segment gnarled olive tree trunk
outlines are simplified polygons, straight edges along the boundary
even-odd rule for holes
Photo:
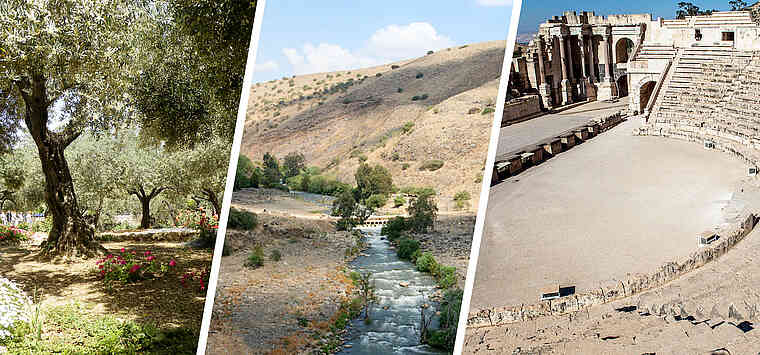
[[[43,254],[51,256],[70,256],[89,257],[101,254],[106,250],[96,241],[94,228],[87,223],[78,206],[73,180],[63,151],[82,133],[81,129],[73,128],[71,124],[67,124],[59,133],[48,130],[48,101],[44,78],[36,77],[30,80],[24,79],[18,83],[25,102],[25,123],[37,146],[45,179],[45,200],[53,220],[52,228],[47,239],[43,244]]]
[[[150,193],[146,193],[145,189],[141,185],[136,189],[131,189],[127,192],[136,196],[141,203],[142,215],[140,229],[147,229],[151,228],[151,218],[150,205],[153,199],[159,195],[159,194],[167,189],[167,187],[157,187],[152,189]]]

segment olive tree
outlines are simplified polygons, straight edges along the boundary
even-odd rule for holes
[[[213,208],[216,215],[221,214],[222,199],[226,182],[227,171],[231,146],[224,139],[216,139],[206,143],[197,145],[192,149],[188,149],[177,153],[180,171],[178,175],[178,191],[194,198],[208,202]]]
[[[45,200],[53,221],[51,232],[43,248],[47,254],[90,255],[101,251],[102,247],[94,241],[94,230],[85,222],[79,207],[68,162],[64,153],[67,147],[86,131],[106,132],[124,122],[131,112],[125,104],[125,87],[134,39],[131,35],[140,22],[141,12],[127,0],[40,0],[36,1],[8,0],[0,4],[0,90],[3,94],[0,104],[0,116],[12,124],[23,121],[36,146],[45,180]]]

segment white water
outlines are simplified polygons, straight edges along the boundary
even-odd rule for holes
[[[369,256],[360,256],[351,264],[354,270],[361,273],[371,272],[377,298],[370,310],[371,324],[365,324],[364,315],[351,322],[348,344],[351,348],[344,348],[341,354],[441,354],[442,352],[425,345],[420,345],[420,306],[427,302],[430,306],[426,315],[433,316],[436,304],[427,299],[435,290],[435,282],[432,277],[416,270],[414,265],[397,257],[395,250],[390,248],[390,243],[380,235],[380,228],[360,228],[367,236],[368,249],[364,252]],[[400,286],[401,282],[409,282],[408,288]],[[433,328],[438,324],[432,324]]]

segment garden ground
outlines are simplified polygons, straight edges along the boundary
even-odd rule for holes
[[[207,249],[191,249],[181,242],[152,242],[120,241],[101,244],[112,254],[119,254],[120,250],[135,251],[140,255],[149,250],[161,263],[167,263],[172,259],[176,260],[177,266],[162,278],[145,280],[124,284],[115,281],[110,289],[97,272],[97,259],[79,260],[68,263],[52,263],[38,258],[39,247],[33,243],[16,246],[0,246],[1,263],[0,274],[20,284],[30,297],[34,296],[44,311],[77,304],[85,315],[100,319],[106,316],[110,316],[144,325],[155,325],[162,330],[189,329],[197,339],[204,306],[205,288],[201,291],[199,284],[189,284],[185,288],[181,281],[183,273],[190,272],[197,274],[210,267],[211,251]],[[79,329],[62,330],[83,333],[79,334],[60,334],[61,328],[45,322],[42,327],[43,339],[48,338],[52,344],[58,339],[62,342],[69,342],[73,339],[80,339],[82,343],[87,343],[87,332]]]

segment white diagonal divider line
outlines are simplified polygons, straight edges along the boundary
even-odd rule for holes
[[[252,31],[242,90],[231,151],[226,184],[223,198],[222,211],[219,217],[217,236],[213,254],[212,265],[209,275],[208,288],[205,301],[204,309],[196,354],[201,355],[205,354],[208,335],[213,308],[222,254],[234,183],[246,116],[256,57],[266,0],[257,0],[256,9]]]
[[[483,178],[480,197],[467,271],[463,298],[459,318],[456,340],[453,354],[461,354],[463,350],[467,320],[481,242],[487,206],[494,161],[496,153],[504,107],[512,60],[522,2],[521,0],[513,1],[512,15],[509,24],[509,28],[499,88],[497,96],[497,105],[492,125],[488,154],[483,173]]]

